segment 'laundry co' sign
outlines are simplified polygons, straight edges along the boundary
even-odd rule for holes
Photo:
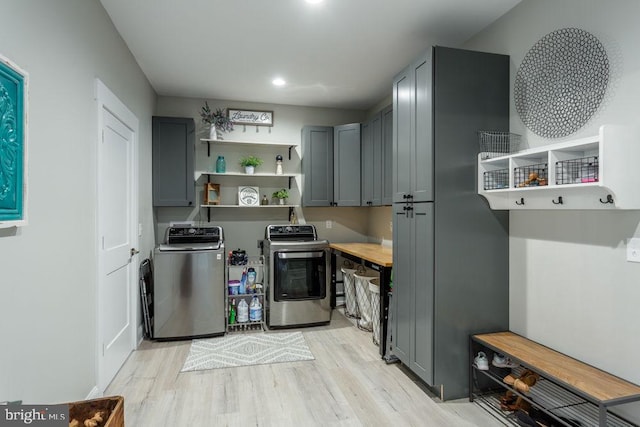
[[[266,126],[273,126],[273,111],[252,111],[242,110],[228,109],[228,115],[229,119],[235,124],[253,125]]]

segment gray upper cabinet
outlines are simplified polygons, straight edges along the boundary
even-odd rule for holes
[[[392,187],[393,141],[393,122],[392,107],[388,106],[373,116],[366,122],[362,126],[362,206],[372,206],[391,205],[393,192]]]
[[[332,206],[334,202],[334,179],[334,175],[333,171],[334,165],[334,131],[333,127],[319,126],[305,126],[302,131],[302,168],[303,183],[302,206]]]
[[[430,53],[408,67],[393,80],[393,113],[394,121],[397,125],[393,130],[393,203],[410,200],[417,202],[434,201],[433,180],[433,129],[432,106],[432,89],[431,82],[433,73]]]
[[[382,195],[382,114],[378,113],[362,125],[362,138],[361,142],[362,154],[361,158],[362,160],[362,199],[361,206],[377,206],[381,205]]]
[[[334,127],[334,206],[360,206],[361,202],[361,127],[360,123],[343,125]]]
[[[360,140],[361,136],[360,123],[333,127],[317,126],[305,126],[302,131],[302,167],[303,183],[302,206],[360,206],[360,175],[361,171],[360,158]]]
[[[391,205],[393,201],[393,145],[393,110],[391,105],[382,110],[381,114],[382,122],[382,167],[380,171],[382,183],[382,205]]]
[[[152,150],[153,206],[193,206],[195,202],[194,163],[195,137],[195,124],[193,118],[157,117],[152,117]]]

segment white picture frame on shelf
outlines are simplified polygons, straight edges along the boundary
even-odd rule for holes
[[[248,206],[246,207],[260,206],[260,202],[259,187],[253,186],[238,186],[238,200],[239,206]]]

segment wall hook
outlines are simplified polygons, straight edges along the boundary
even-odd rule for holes
[[[246,125],[243,125],[243,132],[246,132]]]
[[[514,202],[518,205],[523,205],[525,204],[524,199],[525,198],[520,198],[520,201],[515,200],[517,201]]]
[[[552,199],[552,203],[557,205],[560,204],[560,205],[563,204],[563,200],[562,196],[559,196],[557,201],[554,199]]]
[[[609,193],[606,197],[606,201],[603,201],[602,198],[599,199],[601,203],[606,204],[613,204],[614,202],[613,198]]]
[[[259,133],[259,128],[260,127],[256,126],[256,133]]]

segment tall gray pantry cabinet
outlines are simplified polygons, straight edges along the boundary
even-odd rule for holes
[[[478,148],[477,131],[482,130],[508,131],[509,125],[509,56],[440,47],[433,47],[394,78],[393,95],[393,315],[394,319],[393,354],[439,394],[443,400],[468,396],[469,334],[508,329],[508,212],[491,210],[486,202],[477,195],[476,173]]]

